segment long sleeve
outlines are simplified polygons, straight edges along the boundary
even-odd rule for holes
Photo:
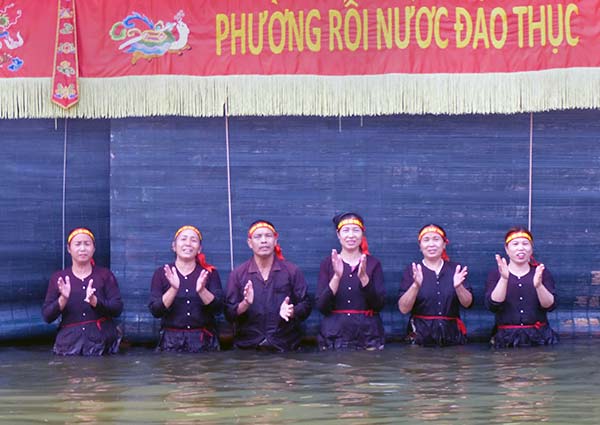
[[[148,306],[151,313],[154,317],[159,318],[163,317],[169,311],[164,304],[162,298],[163,294],[167,291],[169,285],[167,281],[167,288],[165,285],[166,278],[164,276],[164,271],[162,267],[159,267],[154,273],[151,283],[151,289],[149,305]]]
[[[209,274],[207,285],[207,289],[213,294],[214,298],[210,304],[206,305],[206,309],[210,314],[215,315],[220,314],[223,310],[224,300],[224,296],[220,276],[216,269]]]
[[[486,281],[485,290],[485,305],[491,312],[496,313],[502,311],[503,306],[506,300],[502,302],[498,302],[491,299],[491,295],[495,288],[497,284],[500,277],[500,272],[496,269],[492,269],[488,274]]]
[[[239,304],[243,299],[243,294],[240,287],[239,273],[237,268],[230,273],[227,284],[225,298],[225,304],[224,313],[227,320],[233,322],[238,318],[237,309]]]
[[[364,287],[358,286],[365,296],[367,306],[376,311],[379,311],[383,309],[385,302],[385,292],[384,277],[381,264],[378,260],[368,255],[367,260],[367,271],[369,278],[369,283]],[[369,272],[369,264],[371,262],[375,264]]]
[[[60,295],[57,284],[58,278],[61,276],[59,272],[53,274],[49,282],[46,295],[45,300],[42,307],[42,316],[44,320],[48,323],[55,321],[61,314],[61,312],[59,304],[58,299]]]
[[[317,284],[316,301],[316,307],[322,314],[327,315],[335,308],[335,297],[329,285],[330,281],[333,276],[333,269],[331,263],[331,257],[327,256],[321,263]]]
[[[95,310],[99,315],[107,317],[119,317],[123,309],[123,303],[117,281],[113,273],[107,269],[102,270],[102,276],[104,281],[104,285],[101,291],[96,291],[97,303]]]
[[[304,275],[300,269],[296,268],[293,278],[293,296],[291,297],[291,301],[294,305],[294,320],[303,321],[310,315],[312,308],[309,296],[307,290],[307,284],[305,280]]]

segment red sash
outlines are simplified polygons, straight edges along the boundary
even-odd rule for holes
[[[498,325],[497,328],[500,329],[521,329],[532,328],[539,329],[546,325],[548,323],[536,321],[538,322],[535,323],[530,325]]]
[[[64,325],[61,325],[62,328],[67,328],[84,325],[88,324],[95,323],[98,329],[101,330],[101,323],[108,320],[108,318],[104,317],[101,318],[96,320],[91,320],[79,322],[72,323]]]
[[[433,316],[417,315],[413,315],[414,318],[416,318],[428,320],[444,320],[455,321],[459,330],[463,335],[467,335],[467,330],[465,325],[463,321],[458,317],[440,316]]]

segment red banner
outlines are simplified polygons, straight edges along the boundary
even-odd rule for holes
[[[242,1],[113,1],[81,1],[79,13],[82,51],[88,52],[82,66],[82,76],[98,77],[119,75],[182,74],[195,75],[278,74],[357,75],[396,73],[467,73],[532,71],[555,68],[600,66],[600,54],[589,54],[600,50],[600,13],[598,0],[531,0],[441,1],[308,0],[297,2],[284,0]]]
[[[80,62],[73,68],[84,79],[137,76],[183,76],[206,77],[265,76],[309,76],[446,75],[535,72],[547,70],[595,68],[600,66],[600,0],[404,0],[307,0],[300,2],[281,0],[244,1],[202,0],[77,0],[76,39],[52,43],[58,33],[56,3],[50,1],[0,0],[0,78],[51,77],[69,54]],[[77,87],[55,79],[53,93],[68,97],[78,95]],[[74,52],[59,51],[65,44],[77,46]],[[53,61],[63,55],[55,67]],[[76,0],[63,0],[74,4]]]
[[[87,0],[77,2],[81,77],[102,77],[163,74],[205,76],[247,74],[270,75],[274,74],[361,75],[395,73],[476,73],[532,71],[557,68],[600,66],[600,2],[596,0],[531,0],[441,1],[308,0],[297,2],[283,0],[245,1],[171,0],[167,2],[156,0]],[[55,32],[56,3],[12,0],[0,2],[0,39],[3,43],[1,72],[3,77],[51,75],[54,50],[51,46]]]

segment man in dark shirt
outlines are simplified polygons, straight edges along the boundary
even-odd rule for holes
[[[311,307],[307,292],[307,286],[302,272],[296,265],[284,259],[278,244],[278,235],[273,225],[265,220],[258,220],[250,226],[247,243],[254,256],[230,273],[226,293],[226,317],[234,326],[234,343],[236,347],[247,349],[262,349],[272,351],[290,351],[298,348],[301,337],[300,324],[310,315]]]

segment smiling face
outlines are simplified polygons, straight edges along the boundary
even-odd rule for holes
[[[67,249],[72,258],[72,262],[82,265],[90,263],[92,259],[95,252],[95,247],[94,242],[90,236],[86,234],[82,233],[73,237],[67,247]]]
[[[510,262],[519,265],[528,264],[533,252],[533,247],[532,243],[528,238],[524,237],[518,237],[509,241],[505,246],[505,250],[507,254],[510,259]]]
[[[337,235],[341,245],[343,251],[351,252],[359,249],[363,238],[363,232],[360,226],[353,224],[348,224],[343,226],[338,230]]]
[[[258,257],[268,257],[274,254],[275,245],[277,244],[277,238],[272,230],[266,227],[260,227],[254,231],[247,241],[249,247],[253,252],[254,255]]]
[[[176,254],[178,260],[187,261],[195,260],[197,255],[201,252],[201,242],[197,233],[190,229],[182,231],[173,242],[172,247],[173,250]]]
[[[430,261],[435,262],[440,260],[444,251],[446,247],[446,243],[443,238],[439,233],[435,232],[429,232],[424,234],[419,242],[419,246],[424,258]]]

